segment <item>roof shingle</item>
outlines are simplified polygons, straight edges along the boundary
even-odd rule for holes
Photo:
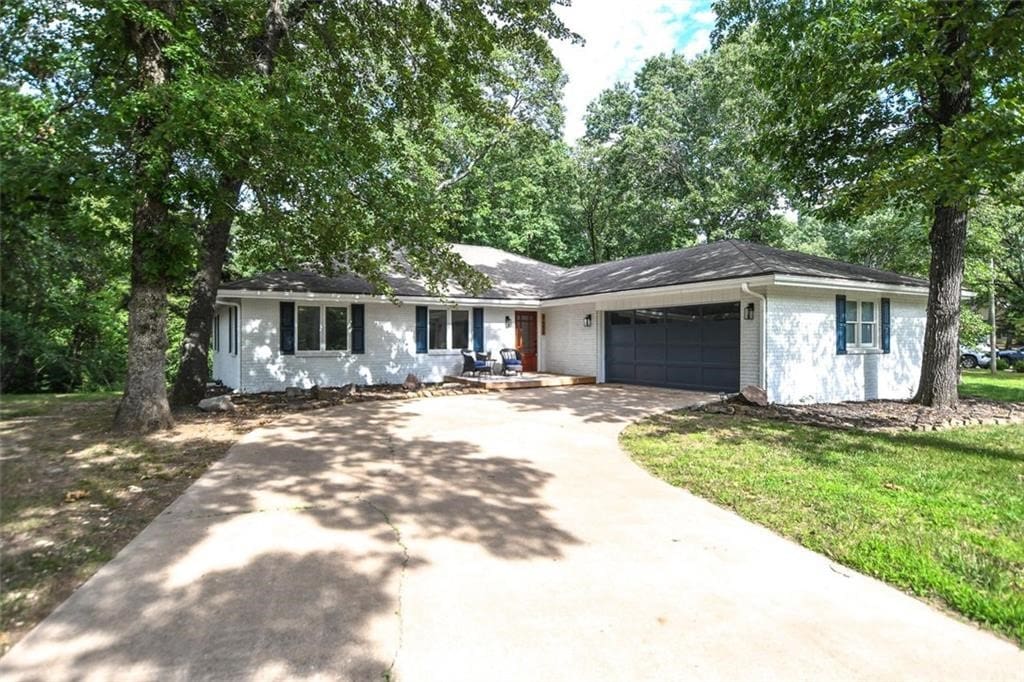
[[[836,278],[903,286],[927,286],[926,280],[868,267],[737,240],[725,240],[682,249],[571,268],[563,268],[489,247],[456,244],[452,247],[469,264],[490,278],[493,287],[475,297],[487,299],[555,299],[692,283],[778,274],[825,278]],[[349,272],[330,277],[310,271],[298,272],[273,271],[250,278],[223,284],[221,290],[251,290],[351,294],[373,294],[372,287],[363,279]],[[397,296],[425,296],[429,293],[423,283],[397,272],[387,278]],[[466,297],[465,292],[452,288],[448,295],[453,298]]]

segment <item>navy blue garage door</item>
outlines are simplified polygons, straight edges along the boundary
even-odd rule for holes
[[[692,306],[614,311],[605,313],[606,381],[713,391],[735,392],[739,390],[740,302]]]

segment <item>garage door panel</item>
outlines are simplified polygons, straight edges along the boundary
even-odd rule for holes
[[[726,348],[706,346],[701,349],[700,354],[701,364],[710,365],[719,365],[730,366],[735,364],[738,360],[737,348]]]
[[[699,323],[695,322],[687,323],[670,324],[666,325],[666,331],[667,343],[670,345],[696,345],[701,343],[701,332]]]
[[[663,343],[662,345],[638,345],[636,348],[636,356],[635,360],[638,364],[642,363],[651,364],[665,364],[667,357],[667,351],[666,347]]]
[[[684,388],[701,386],[701,369],[697,366],[692,365],[690,366],[666,366],[666,383],[672,385]]]
[[[718,391],[735,391],[739,389],[739,353],[740,307],[738,302],[732,303],[652,309],[612,311],[606,315],[606,380]]]
[[[643,383],[656,384],[660,385],[665,383],[666,379],[666,367],[663,365],[654,365],[636,364],[636,376],[635,381]]]
[[[607,380],[616,381],[630,382],[635,381],[635,365],[632,363],[609,363],[607,370]]]
[[[637,346],[642,345],[656,344],[664,346],[665,342],[665,325],[655,324],[653,325],[637,325],[635,331],[637,332],[635,337]]]
[[[627,345],[632,346],[634,342],[633,326],[617,326],[609,327],[610,331],[609,338],[610,345]]]
[[[704,367],[702,375],[702,384],[713,390],[723,390],[727,391],[734,390],[732,387],[737,386],[739,381],[739,375],[738,368],[720,368]]]

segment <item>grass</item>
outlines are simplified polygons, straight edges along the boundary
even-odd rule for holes
[[[120,396],[120,391],[100,391],[102,392],[23,394],[6,394],[0,395],[0,419],[10,419],[22,417],[42,415],[66,405],[79,403],[104,402]]]
[[[993,376],[989,370],[975,369],[962,371],[962,381],[959,392],[962,397],[973,397],[999,401],[1024,402],[1024,373],[1001,371]]]
[[[622,443],[636,461],[661,479],[707,498],[835,560],[958,613],[1024,645],[1024,426],[1018,425],[895,434],[843,431],[752,418],[711,414],[673,413],[642,421],[623,432]]]
[[[108,431],[117,402],[117,393],[54,395],[5,395],[0,398],[0,467],[0,542],[4,548],[0,560],[0,655],[121,549],[213,462],[220,458],[240,435],[262,422],[260,417],[179,413],[175,429],[146,437],[121,436]]]

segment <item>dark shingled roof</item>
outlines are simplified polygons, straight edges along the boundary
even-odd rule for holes
[[[926,287],[926,280],[853,264],[737,240],[725,240],[682,249],[567,269],[488,247],[457,245],[453,247],[465,261],[489,277],[493,286],[478,297],[497,299],[555,299],[683,284],[775,274],[844,279],[885,284]],[[312,272],[288,272],[276,271],[222,285],[221,290],[259,290],[351,294],[373,294],[372,288],[366,281],[352,274],[329,277]],[[397,274],[388,278],[397,296],[424,296],[429,294],[422,284],[407,276]],[[449,294],[455,299],[466,294],[453,289]]]
[[[477,297],[496,299],[542,299],[553,283],[566,269],[489,247],[457,244],[452,247],[465,261],[490,279],[492,286]],[[353,294],[374,294],[369,282],[353,274],[345,273],[332,277],[309,271],[297,272],[273,271],[250,278],[223,284],[221,290],[253,290]],[[426,296],[430,293],[421,282],[401,273],[393,273],[387,278],[397,296]],[[448,292],[454,298],[465,296],[464,292],[454,288]]]

